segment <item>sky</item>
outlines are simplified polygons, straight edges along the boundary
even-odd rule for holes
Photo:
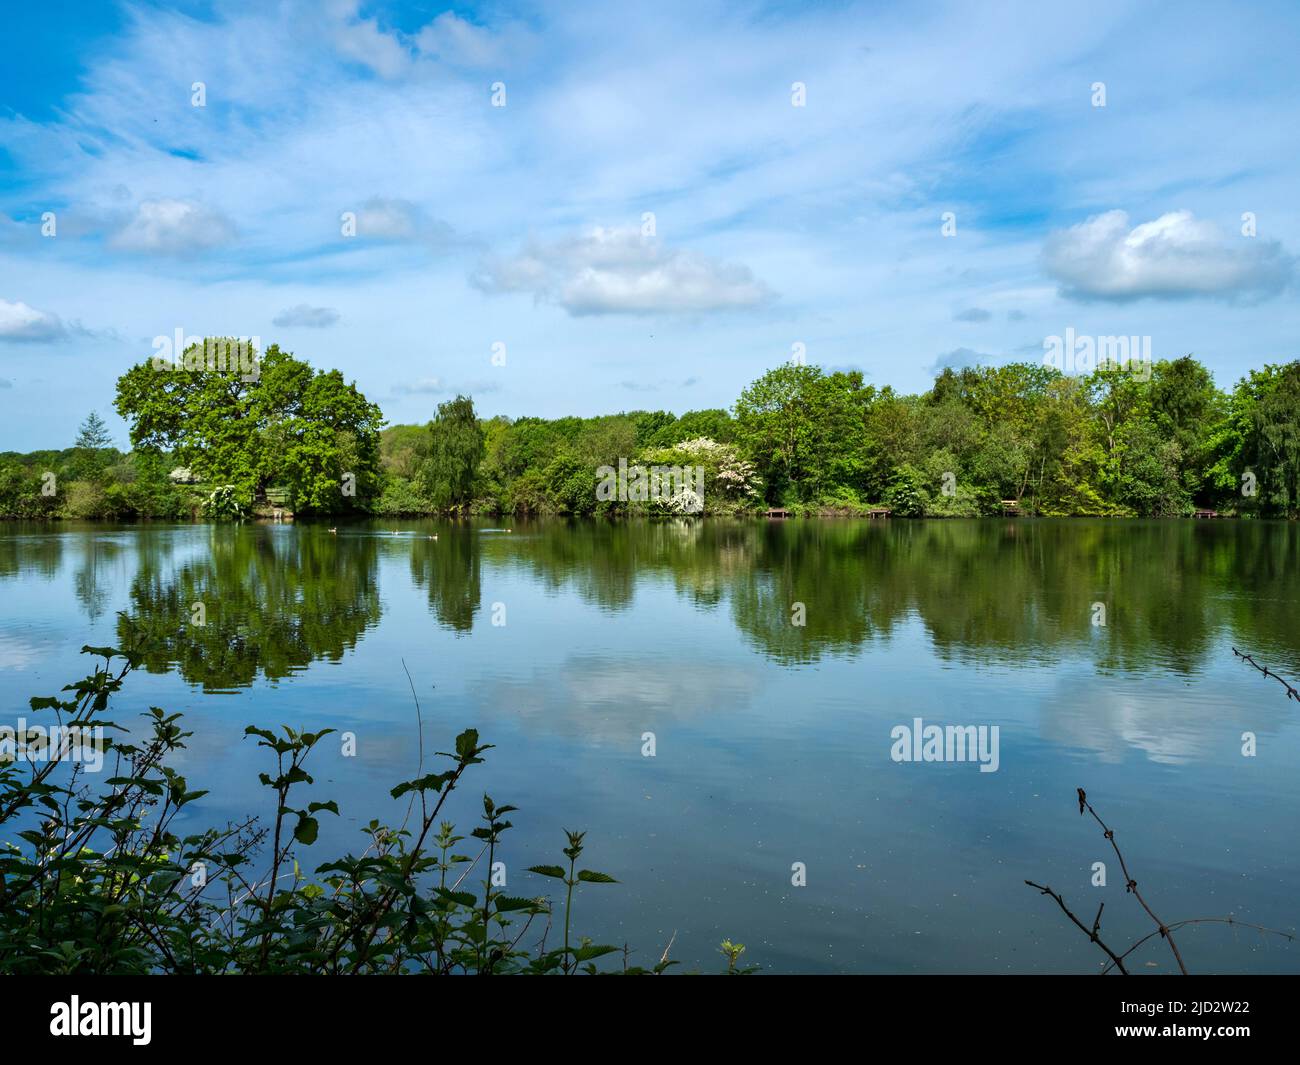
[[[731,407],[744,385],[790,358],[863,373],[869,383],[919,393],[942,367],[1042,360],[1049,336],[1148,336],[1156,359],[1195,354],[1227,388],[1250,368],[1300,355],[1295,255],[1300,251],[1299,5],[1162,3],[621,3],[475,4],[338,0],[218,0],[170,4],[51,0],[7,8],[0,78],[0,451],[66,447],[94,409],[125,448],[128,429],[112,410],[115,378],[175,335],[256,337],[349,378],[396,423],[427,422],[439,403],[466,392],[481,415],[536,416]]]

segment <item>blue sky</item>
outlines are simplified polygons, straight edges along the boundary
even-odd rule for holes
[[[1297,358],[1297,332],[1299,9],[1293,4],[922,4],[567,3],[458,5],[321,0],[152,4],[68,0],[9,13],[0,76],[0,450],[68,446],[87,411],[99,410],[125,445],[125,427],[110,410],[115,377],[172,334],[256,336],[352,377],[394,422],[424,421],[455,392],[471,392],[481,413],[556,415],[730,406],[744,385],[803,346],[811,363],[862,369],[873,383],[919,392],[940,366],[1041,358],[1048,335],[1149,335],[1157,358],[1194,353],[1228,386],[1252,366]]]

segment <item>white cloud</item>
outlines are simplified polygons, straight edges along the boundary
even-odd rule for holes
[[[1192,296],[1261,298],[1278,293],[1290,279],[1294,263],[1277,242],[1245,237],[1227,237],[1212,223],[1195,219],[1190,211],[1175,211],[1130,229],[1128,213],[1114,209],[1064,231],[1051,233],[1044,247],[1045,269],[1061,284],[1062,295],[1074,298],[1120,301],[1144,298],[1180,298]]]
[[[326,307],[315,307],[304,304],[299,304],[281,311],[273,320],[273,324],[280,327],[327,328],[339,322],[340,315],[336,310]]]
[[[451,10],[437,16],[416,35],[416,46],[422,55],[457,65],[481,68],[501,61],[503,54],[501,42],[488,30],[459,17]]]
[[[393,393],[400,396],[415,395],[473,395],[498,391],[500,386],[496,383],[487,381],[465,382],[455,387],[437,377],[427,377],[408,383],[400,383],[394,386]]]
[[[110,240],[111,246],[128,251],[164,255],[184,255],[217,247],[231,242],[235,236],[234,225],[219,211],[193,201],[174,199],[158,199],[142,201],[133,217]]]
[[[959,347],[938,356],[931,365],[930,372],[936,376],[945,369],[958,370],[969,367],[973,368],[982,364],[987,365],[995,361],[997,357],[991,354],[976,351],[967,347]]]
[[[371,69],[382,77],[392,79],[401,76],[408,67],[409,55],[397,40],[379,30],[375,20],[364,20],[339,29],[335,35],[335,41],[341,54]]]
[[[551,243],[532,242],[514,257],[487,259],[471,280],[486,292],[531,292],[536,299],[558,303],[573,315],[688,313],[753,308],[769,302],[775,295],[743,265],[719,262],[691,251],[664,248],[656,239],[643,237],[638,228],[596,228],[581,236]]]
[[[394,387],[394,393],[400,395],[429,394],[440,394],[446,390],[440,379],[435,377],[427,377],[408,383],[400,383]]]
[[[397,242],[423,241],[432,245],[447,245],[453,240],[454,234],[451,226],[444,222],[428,217],[418,205],[405,199],[382,197],[375,197],[366,202],[357,212],[357,237]]]
[[[59,317],[55,314],[34,308],[20,301],[13,302],[0,298],[0,341],[40,343],[55,340],[65,336],[67,331]]]

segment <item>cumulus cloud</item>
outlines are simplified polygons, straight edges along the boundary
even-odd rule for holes
[[[234,225],[219,211],[198,202],[178,199],[158,199],[141,202],[133,216],[109,240],[111,246],[122,250],[159,255],[185,255],[218,247],[231,242],[236,236]]]
[[[643,237],[637,228],[596,228],[582,235],[553,243],[530,242],[519,254],[508,258],[489,258],[470,280],[482,290],[495,293],[529,292],[538,300],[557,303],[572,315],[683,313],[719,311],[758,307],[774,299],[774,294],[743,265],[720,262],[690,251],[666,248],[655,239]]]
[[[1254,238],[1225,236],[1214,224],[1196,219],[1190,211],[1175,211],[1131,228],[1128,214],[1121,210],[1112,210],[1048,237],[1043,254],[1046,271],[1060,283],[1062,295],[1077,299],[1124,301],[1148,297],[1169,299],[1202,296],[1227,299],[1256,299],[1274,295],[1286,286],[1293,272],[1294,261],[1277,243]]]
[[[299,304],[281,311],[272,321],[276,327],[327,328],[337,323],[340,317],[339,312],[327,307],[313,307],[306,304]]]
[[[0,341],[35,343],[47,342],[59,339],[66,335],[67,331],[59,316],[53,313],[36,309],[20,301],[10,301],[0,298]]]
[[[992,316],[990,311],[977,307],[973,307],[961,311],[954,314],[953,319],[960,322],[980,323],[989,321]]]
[[[428,217],[417,204],[401,198],[375,197],[364,203],[357,212],[356,227],[358,237],[393,242],[411,242],[420,241],[434,245],[446,245],[452,241],[454,234],[451,226],[439,220]]]

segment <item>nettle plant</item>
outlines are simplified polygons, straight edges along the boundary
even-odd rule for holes
[[[599,974],[597,959],[620,954],[622,962],[605,971],[630,975],[663,973],[672,965],[667,950],[652,968],[628,965],[628,948],[597,944],[573,933],[574,897],[582,886],[617,883],[610,875],[579,867],[585,833],[568,831],[563,864],[532,866],[531,873],[563,883],[563,910],[558,916],[548,897],[517,897],[494,889],[492,872],[500,840],[515,809],[484,796],[481,822],[467,837],[480,845],[475,857],[458,851],[465,838],[440,816],[448,798],[489,748],[472,728],[458,735],[445,768],[396,785],[392,797],[410,796],[405,822],[395,829],[373,821],[364,827],[365,850],[322,863],[310,877],[300,866],[299,850],[317,842],[321,814],[339,815],[335,801],[299,801],[300,786],[314,783],[305,766],[312,749],[330,733],[250,727],[245,732],[274,759],[274,770],[259,776],[274,797],[274,816],[266,825],[253,818],[183,836],[172,829],[180,811],[203,796],[165,762],[191,736],[178,723],[180,715],[149,708],[144,740],[107,739],[104,774],[89,774],[77,763],[16,758],[0,764],[0,973],[577,974]],[[32,711],[53,711],[62,725],[99,726],[109,736],[128,731],[105,716],[111,698],[143,656],[113,648],[82,648],[105,660],[90,676],[64,688],[64,696],[31,699]],[[461,887],[482,858],[486,862],[481,894]],[[738,947],[727,943],[728,972],[738,972]]]

